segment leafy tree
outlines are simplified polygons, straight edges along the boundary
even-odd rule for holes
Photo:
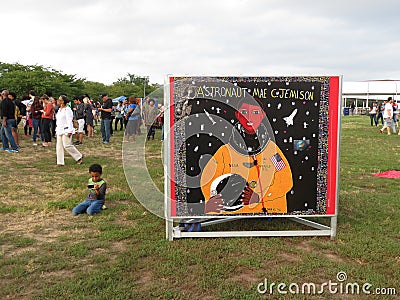
[[[143,77],[128,73],[126,77],[119,79],[111,85],[106,85],[102,83],[90,81],[86,81],[86,79],[77,78],[76,75],[63,74],[62,72],[54,69],[37,65],[24,65],[17,63],[12,64],[0,62],[0,89],[7,89],[14,92],[20,97],[24,94],[28,94],[30,90],[34,90],[38,96],[45,93],[51,96],[58,97],[61,93],[71,97],[78,95],[88,94],[93,100],[100,100],[100,94],[104,93],[108,93],[111,99],[122,95],[129,96],[143,97],[144,93],[147,95],[154,91],[159,86],[150,84],[147,77]]]
[[[87,94],[92,98],[90,99],[98,100],[100,99],[100,95],[103,93],[109,93],[109,87],[102,83],[90,81],[85,81],[84,84],[84,89],[82,94]]]
[[[84,79],[79,79],[72,75],[64,74],[56,70],[37,65],[28,65],[1,63],[0,61],[0,82],[1,88],[6,88],[17,93],[17,95],[27,94],[30,90],[34,90],[39,95],[46,93],[46,94],[56,96],[63,94],[71,96],[81,93],[84,87]]]
[[[154,91],[158,86],[150,84],[147,76],[139,76],[132,74],[128,73],[126,77],[120,78],[110,86],[110,94],[116,97],[122,95],[129,96],[144,97],[144,95],[147,95]]]

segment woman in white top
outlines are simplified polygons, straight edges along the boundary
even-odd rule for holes
[[[73,126],[73,114],[72,109],[65,105],[70,101],[65,95],[61,95],[57,101],[58,106],[59,104],[59,109],[56,115],[56,130],[57,142],[56,147],[57,161],[57,165],[64,165],[64,149],[70,154],[77,163],[81,165],[83,156],[76,148],[72,143],[72,136],[75,130]]]
[[[372,104],[370,108],[369,113],[370,118],[371,126],[375,126],[372,124],[374,123],[376,127],[377,125],[378,127],[377,114],[377,104],[373,103]]]

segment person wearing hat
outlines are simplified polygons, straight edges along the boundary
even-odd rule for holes
[[[101,95],[101,96],[103,103],[99,109],[101,113],[101,124],[100,131],[101,129],[103,143],[106,144],[110,142],[111,128],[111,116],[112,106],[113,108],[112,100],[107,97],[109,96],[105,93]]]

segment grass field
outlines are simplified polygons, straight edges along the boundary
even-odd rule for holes
[[[122,132],[117,132],[109,145],[100,144],[99,132],[94,140],[86,139],[80,149],[84,154],[84,164],[79,166],[67,155],[65,167],[56,167],[54,145],[50,148],[34,147],[28,138],[21,139],[22,148],[19,154],[0,153],[0,299],[257,299],[398,299],[400,294],[400,180],[373,177],[373,173],[400,168],[400,135],[379,135],[377,128],[369,126],[369,117],[344,117],[342,122],[338,232],[336,240],[323,237],[180,239],[170,242],[165,239],[165,222],[145,210],[132,194],[125,179],[121,156]],[[347,282],[372,285],[371,292],[393,293],[395,287],[397,295],[349,295],[328,292],[313,296],[301,294],[279,294],[275,285],[274,294],[259,295],[257,288],[261,282],[292,284],[314,283],[318,286],[325,282],[339,282],[336,277],[339,272],[347,273]],[[85,215],[72,217],[71,208],[85,198],[89,164],[93,163],[101,163],[108,183],[107,210],[93,217]],[[161,141],[149,142],[150,168],[157,185],[162,188],[163,179],[160,153]],[[254,220],[227,223],[234,229],[256,226]],[[269,223],[275,227],[284,226],[286,221],[277,219]]]

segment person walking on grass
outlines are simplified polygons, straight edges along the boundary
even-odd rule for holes
[[[82,164],[83,155],[80,153],[72,143],[72,136],[75,130],[73,126],[73,113],[70,107],[67,106],[69,100],[65,95],[61,95],[58,100],[59,109],[56,116],[56,128],[57,142],[56,147],[57,161],[57,165],[64,166],[64,149],[68,152],[78,164]]]
[[[89,215],[98,214],[102,209],[106,209],[104,204],[105,202],[106,191],[107,185],[105,181],[102,177],[102,166],[98,164],[94,164],[89,167],[89,172],[91,177],[88,181],[88,186],[89,191],[87,196],[85,200],[76,206],[72,210],[72,214],[76,216],[76,215],[86,213]]]
[[[380,133],[383,133],[386,128],[387,130],[387,134],[389,135],[391,134],[390,129],[391,126],[393,129],[393,108],[392,104],[393,100],[392,97],[389,97],[387,102],[385,103],[384,112],[383,110],[384,126],[380,129]],[[394,126],[394,133],[396,133],[396,130]]]

